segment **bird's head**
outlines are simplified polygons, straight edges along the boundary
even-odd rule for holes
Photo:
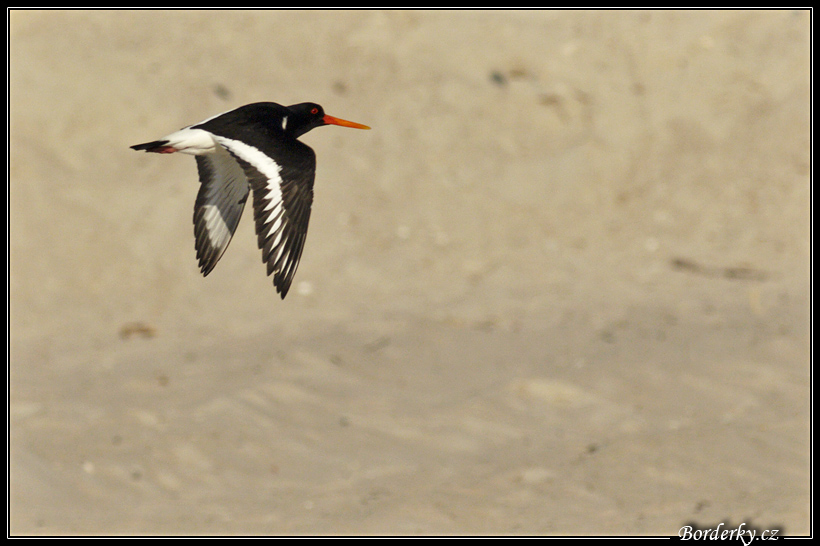
[[[291,117],[283,123],[283,128],[287,131],[291,132],[297,137],[309,131],[314,128],[325,125],[336,125],[346,127],[361,129],[371,129],[368,126],[353,122],[341,119],[325,114],[323,109],[320,105],[313,103],[301,103],[287,107],[292,112]]]

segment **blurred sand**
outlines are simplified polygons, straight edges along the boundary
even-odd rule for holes
[[[12,12],[10,16],[11,163],[10,168],[10,533],[16,534],[676,534],[683,524],[749,523],[795,534],[809,533],[809,14],[805,12]],[[190,218],[198,183],[191,157],[138,154],[127,147],[251,101],[320,102],[330,114],[373,126],[370,132],[323,127],[302,138],[316,150],[319,162],[310,232],[292,293],[281,302],[265,274],[248,210],[227,253],[209,278],[199,277]]]

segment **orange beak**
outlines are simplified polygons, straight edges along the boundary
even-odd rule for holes
[[[325,114],[323,120],[326,125],[335,125],[352,128],[363,129],[371,129],[368,126],[361,124],[337,118]]]

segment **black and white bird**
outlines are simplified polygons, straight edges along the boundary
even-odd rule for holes
[[[258,245],[278,293],[284,299],[289,289],[300,260],[305,241],[312,204],[316,161],[314,150],[296,139],[312,129],[324,125],[336,125],[368,130],[367,126],[326,115],[321,106],[313,103],[302,103],[286,107],[272,102],[260,102],[246,105],[205,120],[151,142],[130,146],[135,150],[159,153],[179,152],[195,156],[201,184],[194,207],[194,227],[196,252],[202,274],[208,276],[225,251],[236,229],[250,191],[253,191],[253,206]]]

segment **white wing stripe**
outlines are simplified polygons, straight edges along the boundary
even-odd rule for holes
[[[219,248],[229,240],[232,234],[230,233],[226,223],[217,207],[213,205],[205,205],[203,208],[203,219],[205,220],[206,230],[213,246]]]
[[[207,154],[196,154],[201,185],[195,206],[194,221],[197,255],[199,259],[201,271],[206,275],[215,267],[231,240],[242,213],[249,190],[248,182],[244,172],[234,157],[230,155],[226,149],[211,139],[214,150]],[[205,132],[200,130],[192,131]]]
[[[278,233],[273,230],[270,230],[267,237],[269,238],[275,235],[275,238],[271,246],[272,250],[278,248],[281,252],[282,248],[280,246],[283,236],[284,230],[280,230]]]
[[[266,190],[267,196],[272,202],[277,203],[281,202],[282,198],[281,187],[282,180],[280,175],[281,167],[271,158],[256,148],[242,142],[224,137],[214,135],[213,138],[224,147],[241,159],[247,162],[268,179]]]
[[[271,200],[263,209],[263,211],[267,211],[277,206],[281,201],[275,201]],[[272,216],[277,211],[275,211],[270,215]]]
[[[267,224],[272,224],[271,229],[270,227],[271,232],[276,231],[282,223],[283,215],[283,206],[278,206],[270,214],[265,222]]]

